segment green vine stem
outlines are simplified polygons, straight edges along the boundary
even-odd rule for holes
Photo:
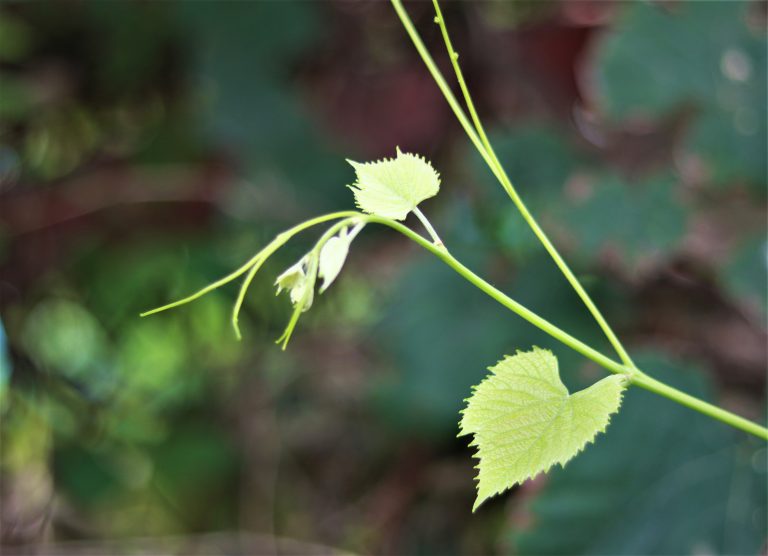
[[[665,384],[643,373],[634,376],[632,380],[633,384],[674,401],[727,424],[752,434],[764,440],[768,440],[768,429],[753,422],[743,418],[719,407],[701,400]]]
[[[400,0],[390,0],[416,48],[469,138],[510,197],[530,227],[595,319],[623,362],[617,362],[569,334],[514,300],[470,270],[448,252],[430,222],[417,207],[414,212],[432,238],[432,242],[399,222],[391,219],[353,211],[342,211],[313,218],[277,235],[273,241],[236,271],[183,299],[146,312],[140,316],[146,316],[188,303],[225,284],[247,273],[233,311],[232,322],[239,339],[240,335],[237,319],[246,292],[257,271],[270,256],[296,234],[319,223],[342,219],[326,231],[309,255],[315,258],[325,241],[344,226],[355,223],[355,235],[363,223],[378,223],[398,231],[437,257],[469,282],[502,305],[561,342],[613,373],[623,375],[626,382],[658,394],[731,426],[768,441],[768,429],[714,405],[698,399],[650,377],[637,368],[609,325],[582,286],[528,210],[509,179],[490,144],[473,104],[446,29],[437,0],[433,0],[437,16],[435,20],[439,24],[465,101],[472,118],[472,123],[454,96],[421,40]],[[278,340],[284,347],[303,307],[303,299],[295,309],[285,333]]]
[[[625,365],[634,367],[632,360],[604,317],[574,274],[525,205],[499,161],[486,135],[476,111],[458,62],[458,55],[453,48],[437,0],[433,0],[436,13],[435,21],[439,25],[461,90],[475,126],[470,122],[425,46],[400,0],[390,0],[407,32],[428,69],[470,139],[502,186],[514,203],[526,222],[582,301],[588,309]]]
[[[630,375],[638,371],[634,367],[630,368],[615,361],[561,329],[513,299],[466,267],[445,248],[436,245],[406,226],[396,221],[378,216],[366,215],[364,221],[387,226],[401,233],[436,256],[460,275],[489,296],[530,323],[581,354],[614,373]]]
[[[648,376],[633,365],[623,365],[613,360],[564,331],[511,298],[469,269],[451,255],[447,249],[435,245],[403,224],[389,219],[373,216],[365,216],[365,221],[385,225],[401,233],[437,257],[462,277],[489,296],[527,321],[561,342],[613,373],[625,375],[628,382],[674,401],[724,423],[768,441],[768,429],[724,409],[694,397]]]
[[[429,250],[473,284],[508,308],[562,342],[596,362],[611,372],[627,374],[631,383],[677,402],[744,431],[768,440],[768,429],[741,417],[664,384],[637,369],[622,344],[590,297],[529,211],[514,187],[491,146],[475,108],[458,62],[458,54],[453,48],[438,1],[432,0],[436,13],[435,22],[439,25],[454,71],[472,120],[469,120],[425,46],[400,0],[390,0],[393,6],[421,58],[471,141],[495,176],[512,200],[527,223],[586,306],[622,360],[623,365],[615,362],[536,315],[495,288],[470,271],[445,250],[436,249],[428,242],[407,228],[395,222],[380,222],[399,231]]]
[[[709,403],[705,402],[649,377],[633,365],[619,363],[569,334],[513,299],[466,267],[446,249],[426,216],[422,213],[420,219],[432,238],[439,239],[432,242],[403,224],[391,219],[354,211],[341,211],[316,217],[293,227],[277,235],[274,240],[237,270],[205,287],[191,295],[169,304],[144,312],[140,316],[147,316],[186,304],[227,283],[246,273],[247,277],[242,285],[233,311],[232,322],[240,338],[237,317],[247,290],[254,276],[264,262],[291,238],[300,232],[319,224],[337,220],[330,228],[326,230],[308,255],[316,258],[324,243],[345,226],[354,225],[355,236],[367,222],[384,225],[402,234],[437,257],[462,277],[503,306],[559,341],[613,373],[623,375],[628,384],[633,384],[663,396],[736,428],[768,440],[768,429]],[[296,307],[285,332],[277,341],[285,347],[302,309],[301,304]]]

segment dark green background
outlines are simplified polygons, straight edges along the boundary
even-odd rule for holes
[[[456,439],[459,408],[489,366],[505,354],[537,345],[555,350],[568,387],[578,388],[602,377],[602,371],[500,307],[399,235],[367,228],[356,242],[341,277],[303,318],[286,353],[273,344],[290,314],[288,300],[274,297],[273,278],[311,246],[316,231],[291,242],[266,265],[249,292],[241,320],[245,340],[237,343],[227,321],[237,287],[226,287],[189,306],[144,320],[138,312],[188,293],[236,268],[281,230],[315,214],[353,207],[347,162],[393,155],[396,146],[426,155],[443,176],[441,195],[422,206],[456,256],[522,303],[608,354],[611,349],[468,142],[386,2],[34,2],[0,4],[0,399],[2,410],[0,513],[4,553],[320,554],[759,554],[766,542],[766,445],[663,399],[632,390],[606,433],[573,462],[486,504],[472,515],[474,463],[465,439]],[[482,117],[511,178],[591,294],[650,374],[758,421],[765,422],[766,323],[766,10],[758,2],[518,2],[447,2],[444,13]],[[428,2],[407,5],[442,69],[450,69]]]

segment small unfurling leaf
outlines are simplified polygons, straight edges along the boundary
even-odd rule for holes
[[[319,277],[323,279],[323,283],[319,290],[322,294],[331,284],[336,279],[342,268],[348,255],[349,249],[352,242],[364,225],[360,223],[349,233],[346,227],[342,229],[337,236],[330,238],[323,246],[320,252],[319,267]]]
[[[290,298],[293,305],[296,306],[301,303],[301,312],[309,310],[312,305],[314,297],[314,288],[316,276],[306,270],[311,261],[310,257],[304,256],[301,260],[284,271],[276,280],[275,284],[278,288],[276,293],[279,294],[284,290],[289,291]]]
[[[318,259],[317,254],[313,251],[305,255],[302,259],[279,276],[276,282],[279,294],[282,288],[289,289],[291,301],[294,307],[291,317],[283,333],[276,341],[285,349],[301,314],[309,309],[312,305],[314,297],[314,289],[318,271]]]
[[[301,281],[305,280],[306,276],[304,269],[305,262],[305,258],[302,259],[287,269],[276,278],[275,285],[278,287],[277,294],[281,293],[283,289],[291,290],[298,285]]]

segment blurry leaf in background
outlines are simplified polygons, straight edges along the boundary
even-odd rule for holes
[[[30,355],[40,367],[54,373],[59,373],[85,388],[88,394],[102,397],[112,391],[115,385],[114,376],[109,366],[109,347],[105,333],[100,324],[89,311],[74,302],[59,298],[41,301],[25,320],[23,336],[26,349]]]
[[[199,516],[209,514],[205,520],[214,529],[231,523],[237,499],[229,490],[237,478],[238,466],[238,452],[225,428],[218,424],[192,417],[176,424],[174,435],[150,451],[154,463],[158,488],[175,494],[174,503],[180,510],[181,515],[199,519]],[[211,499],[231,502],[210,505]]]
[[[697,110],[686,143],[687,149],[699,155],[715,181],[746,180],[752,183],[758,192],[763,192],[766,176],[766,40],[762,24],[750,25],[749,19],[762,20],[762,16],[751,13],[760,7],[749,2],[702,2],[690,1],[668,6],[643,2],[626,4],[616,27],[605,36],[597,52],[597,82],[599,103],[611,118],[620,119],[642,116],[652,119],[669,115],[672,110],[690,104]]]
[[[605,173],[591,179],[585,177],[579,193],[568,206],[562,205],[558,223],[576,247],[578,253],[587,260],[596,259],[604,249],[610,247],[632,269],[640,260],[659,258],[674,249],[686,230],[686,214],[680,200],[676,180],[670,175],[657,175],[638,181],[629,182],[614,174]]]
[[[208,523],[211,527],[224,528],[231,526],[236,497],[232,495],[231,486],[238,468],[239,456],[226,430],[216,423],[206,422],[192,414],[183,414],[178,420],[166,414],[163,423],[170,426],[162,438],[140,439],[142,443],[135,443],[136,435],[118,433],[120,429],[107,429],[108,434],[89,438],[82,434],[70,441],[59,440],[52,456],[57,488],[65,497],[67,503],[98,526],[100,531],[107,536],[178,533],[195,528],[195,523]],[[136,506],[144,507],[148,515],[135,515]],[[232,500],[232,504],[209,504],[211,500]]]
[[[178,28],[171,19],[173,11],[168,4],[135,4],[125,1],[105,3],[101,2],[87,3],[82,6],[87,17],[97,25],[101,62],[95,66],[95,79],[106,96],[131,96],[142,93],[145,85],[150,83],[168,86],[163,80],[172,81],[175,77],[169,63],[175,54],[173,50],[174,41],[178,38]]]
[[[129,154],[157,128],[165,113],[171,93],[178,85],[181,72],[172,45],[177,28],[167,18],[169,10],[160,5],[138,5],[128,2],[115,2],[110,4],[99,3],[65,6],[53,3],[15,4],[0,15],[0,58],[12,62],[0,68],[0,132],[23,163],[21,178],[42,181],[60,178],[107,153],[113,156]]]
[[[116,361],[121,377],[121,396],[142,398],[146,407],[169,408],[174,400],[186,400],[197,381],[187,366],[189,354],[196,347],[188,345],[188,339],[181,326],[181,319],[173,318],[162,321],[147,319],[126,327],[121,331],[119,347],[117,348]]]
[[[19,19],[7,13],[0,12],[0,61],[7,62],[13,62],[17,61],[25,56],[31,48],[33,40],[33,33],[26,23]]]
[[[574,172],[588,164],[587,160],[570,145],[562,131],[540,124],[525,124],[506,130],[495,130],[489,136],[498,157],[529,209],[536,215],[548,215],[564,202],[564,187]],[[479,155],[472,153],[471,160],[473,175],[481,185],[481,194],[489,196],[490,207],[488,217],[498,236],[497,242],[517,256],[538,248],[538,241]]]
[[[331,139],[315,128],[292,82],[291,68],[300,54],[311,47],[322,29],[319,10],[314,2],[261,2],[226,4],[182,2],[175,5],[190,37],[199,43],[199,82],[208,103],[210,128],[223,145],[234,150],[244,165],[251,179],[277,182],[284,196],[292,200],[287,192],[302,192],[302,206],[313,206],[316,212],[322,212],[347,200],[348,191],[342,186],[351,179],[351,172],[340,153],[334,151]]]
[[[98,124],[91,113],[76,105],[60,106],[53,110],[43,110],[36,114],[26,136],[25,153],[25,167],[42,179],[54,179],[75,170],[89,156],[93,155],[103,137]]]
[[[8,390],[7,388],[9,383],[12,371],[12,367],[8,349],[6,334],[2,319],[0,319],[0,410],[2,409],[5,403]]]
[[[114,467],[112,457],[115,451],[97,451],[77,445],[66,445],[59,447],[56,451],[54,460],[55,464],[54,473],[58,487],[77,502],[86,505],[107,506],[117,498],[122,488],[119,475]]]
[[[530,199],[529,203],[540,208],[548,202],[556,201],[564,185],[574,169],[587,163],[585,158],[570,144],[562,130],[542,124],[522,124],[506,130],[496,130],[489,135],[497,155],[508,174],[512,177],[516,187]],[[514,206],[510,202],[491,172],[479,156],[472,157],[477,163],[478,179],[491,189],[500,191],[498,197],[506,199],[510,212],[514,212]]]
[[[383,421],[399,431],[408,431],[410,435],[449,439],[455,437],[462,400],[469,396],[471,387],[483,378],[488,353],[499,354],[507,350],[514,333],[509,326],[515,317],[498,310],[497,304],[463,281],[442,263],[419,250],[412,261],[401,264],[382,316],[372,330],[385,361],[391,367],[388,374],[374,378],[369,388],[372,406],[378,411]],[[488,265],[490,254],[469,206],[462,202],[455,202],[435,219],[435,225],[452,252],[471,268],[479,270]]]
[[[630,181],[611,170],[597,171],[600,161],[581,153],[568,142],[564,133],[541,126],[522,126],[497,135],[498,155],[530,210],[536,214],[546,229],[557,229],[563,238],[561,243],[572,247],[585,263],[597,261],[606,248],[612,248],[628,267],[635,268],[640,261],[657,259],[673,250],[685,234],[688,209],[683,203],[677,180],[670,173],[658,173]],[[533,233],[482,163],[479,156],[473,157],[475,174],[492,198],[488,216],[492,223],[492,233],[495,240],[521,262],[528,252],[537,253],[540,247]]]
[[[477,3],[476,6],[480,15],[486,24],[492,27],[509,28],[518,28],[527,25],[534,25],[538,22],[552,17],[557,14],[557,2],[553,0],[517,0],[513,2],[499,1]]]
[[[600,329],[588,313],[583,310],[583,303],[573,290],[567,286],[563,277],[547,253],[540,252],[513,267],[511,286],[505,290],[511,297],[528,307],[535,307],[538,314],[587,343],[608,353],[611,349]],[[557,355],[562,379],[571,391],[580,386],[573,383],[574,376],[584,361],[583,356],[555,340],[547,334],[508,311],[506,329],[512,334],[514,344],[505,349],[526,348],[533,345],[552,350]],[[604,281],[596,281],[593,274],[581,274],[580,279],[591,296],[616,326],[623,321],[631,317],[625,293],[612,289],[612,285]],[[579,267],[574,266],[573,271],[579,272]]]
[[[732,256],[721,275],[727,289],[738,298],[743,300],[755,307],[765,316],[768,305],[768,241],[764,234],[748,239]]]
[[[580,356],[497,304],[457,277],[442,263],[420,256],[398,275],[398,285],[382,320],[376,329],[376,337],[383,352],[391,357],[392,373],[380,378],[373,388],[374,400],[384,419],[394,426],[418,434],[446,436],[455,430],[462,402],[484,375],[489,355],[496,357],[517,349],[527,349],[535,345],[554,350],[561,362],[567,386],[573,378],[572,372],[583,360]],[[490,255],[487,243],[478,237],[466,243],[445,234],[446,243],[457,257],[514,298],[564,329],[574,333],[582,340],[597,346],[606,344],[599,329],[582,309],[581,301],[567,285],[546,253],[531,255],[511,266],[504,266]],[[587,284],[587,288],[609,315],[617,302],[610,292]],[[623,319],[629,318],[625,306],[621,305]],[[472,227],[471,222],[462,221],[462,226]]]
[[[509,532],[511,544],[522,554],[598,554],[657,555],[680,554],[756,554],[763,544],[766,518],[766,450],[761,443],[691,410],[639,389],[633,389],[626,394],[622,409],[614,418],[607,434],[564,468],[552,471],[539,492],[514,511],[528,526],[518,526]],[[709,389],[702,375],[691,369],[683,369],[663,356],[646,353],[636,357],[637,364],[654,376],[696,396],[708,397]]]
[[[21,473],[33,466],[44,467],[53,442],[53,431],[50,424],[47,404],[31,396],[23,401],[24,409],[15,413],[6,413],[3,417],[3,448],[1,458],[3,472]]]
[[[450,438],[455,435],[462,400],[468,396],[472,385],[478,383],[486,373],[483,363],[492,354],[503,354],[514,338],[508,325],[515,317],[499,310],[494,302],[464,282],[438,261],[424,258],[411,264],[400,276],[400,293],[392,298],[381,324],[377,326],[376,338],[380,348],[392,358],[393,371],[373,386],[373,401],[384,419],[396,428],[411,434]]]
[[[36,396],[23,397],[23,393],[11,389],[6,396],[10,403],[3,402],[2,429],[2,451],[0,451],[0,476],[2,483],[0,494],[2,498],[3,516],[13,515],[14,526],[22,530],[27,523],[39,524],[44,517],[55,493],[55,488],[49,468],[49,455],[54,442],[54,427],[60,424],[51,422],[58,415],[48,411],[50,406],[44,398]],[[10,412],[8,408],[14,406],[20,410]]]
[[[32,92],[29,86],[22,80],[12,76],[1,75],[3,76],[0,80],[0,131],[6,131],[2,128],[9,124],[22,121],[29,116],[34,104]]]

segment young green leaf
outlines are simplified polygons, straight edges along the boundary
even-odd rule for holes
[[[334,236],[327,241],[320,251],[319,270],[319,277],[323,279],[323,283],[319,290],[322,294],[337,277],[341,270],[348,254],[350,243],[346,229],[342,229],[338,236]]]
[[[307,277],[304,270],[305,258],[302,259],[287,269],[277,277],[275,284],[278,288],[276,294],[279,295],[284,290],[291,290],[301,283]]]
[[[466,407],[460,425],[460,435],[475,434],[471,445],[477,447],[478,469],[478,493],[473,512],[486,499],[549,469],[554,464],[564,465],[607,427],[611,415],[619,409],[624,388],[624,377],[617,375],[607,377],[587,388],[571,395],[559,378],[557,359],[550,351],[536,348],[529,352],[519,352],[513,356],[507,356],[489,370],[493,373],[475,387]]]
[[[278,295],[282,288],[289,288],[290,296],[294,309],[290,319],[283,333],[276,341],[285,350],[301,314],[309,309],[313,302],[315,284],[318,272],[318,255],[313,250],[298,262],[280,275],[276,281]]]
[[[401,152],[398,147],[396,158],[367,163],[360,163],[348,160],[356,171],[357,181],[349,187],[353,190],[357,206],[363,211],[382,217],[403,220],[420,202],[437,194],[440,186],[440,177],[433,167],[424,159],[414,154]]]
[[[338,235],[330,238],[323,246],[320,252],[319,265],[319,277],[323,279],[323,283],[319,290],[322,294],[337,277],[343,266],[349,251],[349,247],[355,236],[348,233],[347,228],[342,228]]]

